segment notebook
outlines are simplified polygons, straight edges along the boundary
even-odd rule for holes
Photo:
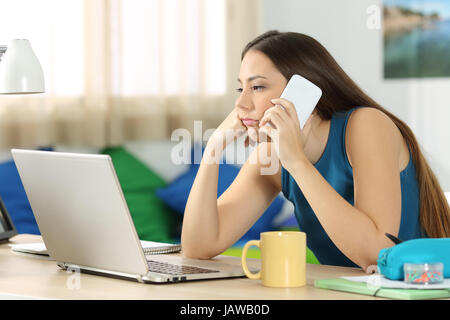
[[[169,253],[173,253],[181,251],[181,244],[173,244],[158,242],[140,240],[145,255],[160,254]],[[12,251],[31,254],[44,255],[49,256],[46,248],[44,242],[38,242],[36,243],[12,244],[10,244]]]
[[[319,288],[346,292],[373,296],[394,299],[411,300],[434,299],[450,298],[450,291],[446,289],[427,290],[413,289],[392,289],[369,286],[365,283],[352,281],[340,278],[335,278],[331,279],[323,279],[315,281],[314,285]]]

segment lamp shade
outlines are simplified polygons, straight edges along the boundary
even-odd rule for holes
[[[42,68],[37,58],[32,49],[29,41],[25,39],[16,39],[11,41],[7,48],[6,52],[2,58],[0,64],[0,94],[22,94],[41,93],[45,92],[45,88],[43,72]]]

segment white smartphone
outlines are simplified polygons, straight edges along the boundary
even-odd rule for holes
[[[300,128],[302,129],[316,106],[322,94],[322,90],[317,86],[308,80],[298,74],[294,74],[288,82],[285,88],[280,97],[285,99],[293,103],[295,107],[300,124]]]

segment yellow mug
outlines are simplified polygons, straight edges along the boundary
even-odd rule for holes
[[[243,269],[246,276],[251,279],[257,280],[261,279],[264,286],[273,287],[298,287],[306,285],[306,235],[304,232],[290,231],[276,231],[272,232],[265,232],[261,233],[260,240],[252,240],[246,243],[243,249],[241,260]],[[247,266],[246,260],[247,252],[250,246],[257,246],[261,252],[261,270],[257,273],[251,273]]]

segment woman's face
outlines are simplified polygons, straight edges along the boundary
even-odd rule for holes
[[[249,50],[245,55],[241,63],[238,81],[239,85],[238,91],[239,95],[235,103],[239,117],[245,126],[250,127],[258,127],[259,121],[263,116],[265,111],[273,105],[270,99],[279,98],[287,83],[286,79],[276,68],[270,59],[260,51],[254,50]]]

